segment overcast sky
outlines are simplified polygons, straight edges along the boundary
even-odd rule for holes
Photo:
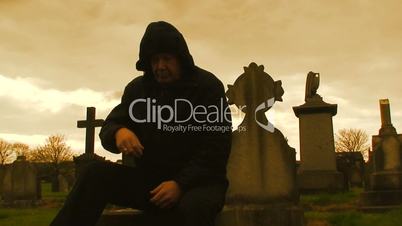
[[[30,0],[0,0],[0,138],[12,142],[22,142],[34,146],[43,143],[50,134],[64,134],[75,153],[83,153],[85,130],[76,128],[76,121],[84,118],[87,105],[97,107],[97,118],[104,118],[119,101],[123,88],[130,80],[139,75],[134,66],[138,56],[139,43],[146,27],[152,21],[165,20],[175,25],[184,35],[197,65],[214,73],[225,85],[232,84],[250,62],[265,65],[265,71],[276,80],[281,80],[285,93],[282,102],[276,102],[269,117],[289,140],[290,145],[299,151],[298,122],[291,107],[303,104],[306,75],[310,70],[321,73],[321,83],[318,92],[327,103],[338,104],[338,114],[333,118],[334,132],[342,128],[358,128],[366,130],[370,136],[377,134],[380,127],[379,98],[390,98],[393,124],[400,133],[402,126],[402,75],[402,1],[397,0],[371,1],[366,0],[314,1],[310,0],[296,1],[255,1],[251,0],[217,1],[195,1],[177,0],[173,1],[93,0],[88,1]],[[97,135],[96,153],[112,160],[120,159],[120,155],[110,154],[102,149]]]

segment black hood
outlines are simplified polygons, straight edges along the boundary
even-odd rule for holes
[[[145,75],[150,74],[151,70],[150,59],[152,55],[159,53],[169,53],[174,54],[178,57],[182,67],[185,73],[193,71],[195,67],[193,59],[189,51],[188,47],[182,34],[172,25],[168,23],[163,21],[153,22],[148,25],[145,32],[140,44],[139,59],[136,64],[136,69],[140,71],[144,71]]]

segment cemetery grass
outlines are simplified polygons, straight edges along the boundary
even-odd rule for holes
[[[60,208],[64,201],[67,194],[66,192],[51,192],[51,187],[50,183],[42,183],[42,200],[37,207],[29,208],[10,208],[0,207],[0,225],[3,226],[48,226]]]
[[[300,202],[305,212],[306,225],[309,226],[398,226],[402,225],[402,208],[383,213],[364,213],[357,210],[359,196],[363,189],[352,189],[351,191],[339,193],[326,193],[306,195],[301,195]]]
[[[341,193],[326,193],[306,195],[302,195],[300,199],[300,204],[304,209],[306,222],[306,226],[394,226],[398,226],[402,225],[402,208],[384,213],[364,213],[360,212],[356,209],[359,196],[363,189],[353,189],[353,190]],[[61,192],[51,192],[50,183],[42,183],[42,194],[43,200],[41,204],[34,208],[6,208],[0,207],[0,226],[47,226],[54,217],[64,201],[67,193]]]

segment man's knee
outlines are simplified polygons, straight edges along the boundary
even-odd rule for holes
[[[196,188],[184,194],[182,198],[179,202],[177,208],[178,213],[186,221],[185,225],[197,225],[207,226],[214,225],[215,219],[218,214],[222,209],[224,204],[226,189],[225,185],[217,185],[215,186],[209,186]]]
[[[105,172],[104,172],[107,167],[107,164],[103,162],[99,161],[93,161],[84,166],[81,171],[79,176],[80,178],[80,180],[88,182],[95,182],[102,179],[105,175]]]

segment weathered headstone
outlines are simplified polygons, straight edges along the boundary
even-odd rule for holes
[[[70,188],[69,187],[68,181],[67,180],[65,176],[61,174],[58,175],[59,193],[60,192],[68,192]]]
[[[309,72],[307,76],[305,100],[304,104],[293,108],[295,115],[299,118],[300,150],[301,165],[298,171],[300,191],[319,191],[324,190],[331,191],[335,191],[344,189],[343,176],[336,168],[336,162],[334,140],[332,117],[337,114],[337,105],[324,102],[321,96],[317,92],[319,85],[319,73]]]
[[[244,119],[237,130],[233,132],[232,148],[227,168],[228,172],[229,186],[226,199],[226,205],[218,220],[218,225],[222,226],[265,225],[302,225],[303,219],[303,211],[297,207],[299,197],[296,179],[296,167],[295,150],[289,146],[283,134],[268,121],[265,114],[273,105],[275,101],[282,101],[283,90],[280,81],[274,81],[270,75],[265,72],[263,66],[252,63],[244,69],[244,73],[238,77],[234,84],[229,86],[227,93],[229,104],[234,104],[245,113]]]
[[[370,187],[367,192],[362,193],[362,209],[383,209],[402,204],[402,134],[397,134],[396,130],[393,126],[391,120],[390,107],[388,99],[382,99],[380,102],[381,120],[382,124],[379,134],[372,137],[372,148],[373,152],[372,173],[370,176]]]
[[[353,187],[363,187],[364,183],[365,162],[364,161],[363,155],[359,152],[355,152],[352,158],[353,164],[351,167],[350,174],[350,186]]]
[[[3,185],[3,180],[5,175],[6,165],[0,165],[0,199],[2,195]]]
[[[373,153],[369,147],[368,154],[368,160],[365,164],[364,179],[364,188],[366,191],[371,190],[371,181],[370,177],[373,172],[373,167],[374,169],[373,162]]]
[[[12,164],[7,167],[4,177],[3,182],[3,191],[2,198],[4,202],[8,205],[27,206],[34,205],[40,195],[37,195],[40,191],[38,187],[38,182],[35,168],[30,162],[26,161],[25,156],[18,156],[16,160]]]
[[[363,155],[359,152],[338,152],[336,154],[337,170],[343,174],[344,175],[345,183],[345,188],[354,187],[363,187],[364,182],[365,164],[363,157]]]
[[[102,126],[104,120],[102,119],[95,119],[96,110],[95,107],[87,107],[86,120],[83,120],[77,121],[77,127],[80,128],[84,128],[86,129],[85,152],[85,153],[77,157],[74,157],[74,161],[76,165],[76,175],[80,175],[79,174],[82,168],[83,167],[90,162],[95,161],[104,161],[105,159],[104,157],[100,157],[94,153],[95,132],[95,128]]]

